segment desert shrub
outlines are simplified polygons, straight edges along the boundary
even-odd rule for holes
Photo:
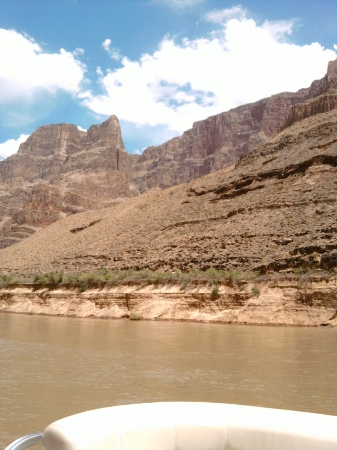
[[[100,285],[102,281],[102,277],[99,275],[92,272],[89,273],[85,274],[84,274],[79,277],[78,285],[78,289],[79,293],[83,292],[90,288],[90,287],[98,284]]]
[[[142,279],[144,279],[149,280],[152,276],[153,272],[151,270],[147,269],[144,269],[138,272],[138,276]]]
[[[233,286],[240,280],[241,276],[240,272],[234,269],[230,268],[231,269],[226,269],[221,272],[223,279],[225,279],[231,287],[232,286]]]
[[[215,268],[211,267],[212,268],[208,268],[205,273],[208,277],[214,280],[215,280],[219,279],[220,275],[220,274]]]
[[[127,269],[129,270],[123,271],[118,273],[119,277],[119,279],[123,280],[126,282],[131,282],[137,279],[137,272],[132,269]]]
[[[143,316],[142,318],[141,314],[135,313],[131,313],[129,317],[129,320],[142,320]]]
[[[67,274],[65,278],[64,276],[64,282],[70,284],[75,285],[79,284],[79,276],[76,274]]]
[[[6,285],[11,283],[12,279],[12,277],[8,275],[0,275],[0,286],[2,285]]]
[[[112,275],[107,268],[104,268],[101,273],[101,275],[103,279],[103,280],[108,281],[112,278]]]
[[[9,284],[14,285],[16,285],[24,283],[24,280],[20,278],[13,278],[11,279]]]
[[[164,273],[155,273],[153,278],[152,280],[153,284],[158,285],[163,283],[165,279],[165,277]]]
[[[178,279],[180,283],[180,290],[182,291],[189,285],[191,278],[189,273],[180,273]]]
[[[47,282],[53,285],[62,283],[63,281],[63,272],[52,272],[45,274],[47,281]]]
[[[214,301],[218,299],[219,295],[219,287],[217,284],[213,289],[211,293],[211,300]]]
[[[253,286],[251,290],[252,291],[252,295],[255,297],[259,297],[260,295],[260,291],[258,287],[257,286]]]
[[[37,284],[45,284],[49,281],[48,280],[46,276],[41,274],[37,274],[34,279],[34,283]]]

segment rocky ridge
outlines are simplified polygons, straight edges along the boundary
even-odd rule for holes
[[[65,124],[43,126],[36,130],[20,147],[18,152],[0,163],[0,231],[0,248],[10,245],[65,216],[91,209],[104,208],[134,195],[131,180],[131,172],[130,155],[125,151],[118,120],[114,115],[101,125],[94,125],[86,132],[80,131],[76,126]]]
[[[296,122],[316,114],[326,112],[336,108],[337,104],[337,61],[331,61],[328,66],[327,74],[323,79],[314,81],[309,88],[302,89],[294,93],[285,92],[261,100],[254,103],[244,105],[194,123],[192,129],[188,130],[180,137],[175,138],[161,145],[147,148],[133,165],[134,181],[141,193],[150,189],[171,187],[178,184],[185,183],[213,172],[233,165],[243,156],[267,142],[280,131]]]
[[[313,269],[335,271],[337,263],[337,109],[309,117],[288,127],[265,144],[242,158],[232,170],[221,170],[183,185],[149,193],[131,199],[112,208],[78,214],[58,221],[14,246],[4,249],[1,254],[0,273],[12,273],[19,276],[29,276],[54,270],[80,273],[107,269],[111,270],[142,269],[169,271],[233,267],[239,270],[257,271],[263,273]]]
[[[296,93],[284,93],[230,110],[194,124],[192,129],[160,146],[147,148],[141,156],[130,155],[125,151],[117,118],[113,116],[101,125],[94,125],[85,133],[73,125],[61,124],[41,127],[21,146],[19,152],[0,163],[0,249],[9,246],[64,217],[87,210],[105,208],[119,203],[135,195],[155,189],[162,189],[193,180],[225,168],[230,169],[243,156],[269,141],[282,129],[313,115],[330,111],[336,107],[337,61],[329,63],[327,75],[323,79],[313,82],[310,88],[300,90]]]

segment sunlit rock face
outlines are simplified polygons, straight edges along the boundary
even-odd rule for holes
[[[281,131],[308,118],[334,110],[337,105],[337,60],[329,63],[327,74],[323,79],[314,81],[310,87],[294,93],[281,93],[251,104],[244,105],[195,123],[191,129],[164,144],[146,149],[142,155],[130,155],[125,150],[117,117],[113,116],[100,125],[93,125],[87,132],[81,131],[74,125],[65,124],[47,125],[39,128],[21,145],[18,153],[0,162],[0,248],[6,247],[66,216],[89,210],[106,208],[148,191],[167,188],[194,180],[223,169],[231,170],[239,160],[272,140]]]
[[[37,227],[44,227],[65,216],[90,209],[97,209],[110,206],[119,199],[125,199],[133,195],[130,185],[131,177],[131,157],[125,150],[117,117],[113,116],[100,125],[93,125],[87,132],[81,131],[74,125],[65,124],[49,125],[38,128],[20,147],[18,152],[0,163],[0,248],[8,246],[33,233]],[[20,229],[25,225],[25,230]]]
[[[329,64],[326,76],[321,80],[314,81],[310,88],[302,89],[295,93],[286,92],[266,98],[254,103],[244,105],[195,123],[192,129],[187,131],[180,137],[175,138],[161,145],[146,149],[141,157],[136,160],[133,166],[135,182],[140,192],[144,192],[150,189],[164,188],[190,181],[234,164],[244,155],[254,150],[268,141],[280,131],[295,122],[315,114],[329,111],[336,108],[337,102],[336,86],[337,74],[337,62],[332,60]]]

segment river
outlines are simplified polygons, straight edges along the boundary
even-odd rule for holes
[[[1,313],[0,318],[0,449],[21,435],[42,430],[54,420],[86,410],[120,404],[160,401],[199,401],[232,403],[298,410],[337,415],[337,329],[227,325],[200,323],[86,319],[24,315]]]

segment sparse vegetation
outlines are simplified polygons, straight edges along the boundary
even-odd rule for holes
[[[52,272],[36,275],[30,280],[36,286],[44,285],[50,288],[56,286],[60,286],[77,288],[79,292],[83,292],[91,288],[95,288],[105,286],[109,287],[119,285],[136,285],[138,290],[143,288],[148,285],[162,286],[167,285],[172,285],[179,286],[181,291],[199,286],[203,286],[211,288],[211,299],[215,301],[218,297],[220,285],[228,285],[241,291],[245,289],[246,282],[256,280],[259,282],[264,282],[270,279],[271,274],[262,276],[257,272],[241,272],[235,269],[231,268],[219,270],[212,267],[205,270],[192,269],[190,272],[172,271],[153,271],[149,269],[137,270],[130,269],[122,271],[110,271],[106,268],[98,272],[93,272],[78,274],[74,273]],[[307,270],[301,267],[293,269],[289,275],[284,274],[281,276],[290,276],[297,277],[300,282],[310,276],[315,276],[315,271]],[[9,275],[0,275],[0,287],[20,284],[29,282],[29,280],[25,280]],[[259,297],[260,292],[257,286],[253,286],[252,291],[252,296]],[[334,276],[337,272],[331,270],[324,272],[324,277]],[[275,273],[274,277],[282,274]],[[321,270],[319,275],[323,275]]]
[[[253,296],[258,298],[260,295],[260,291],[258,287],[257,286],[253,286],[251,290],[252,292],[252,294]]]
[[[129,317],[129,320],[142,320],[143,318],[140,314],[136,313],[131,313]]]
[[[59,284],[63,282],[63,272],[52,272],[54,271],[44,274],[37,274],[34,279],[34,283],[37,284],[46,284],[55,285]]]
[[[213,289],[211,293],[211,300],[214,301],[218,299],[219,295],[219,287],[217,284]]]
[[[13,277],[9,275],[0,275],[0,286],[15,285],[20,284],[24,282],[25,281],[19,278]]]
[[[34,279],[34,283],[37,284],[45,284],[47,283],[47,279],[45,275],[39,274],[37,274]]]

